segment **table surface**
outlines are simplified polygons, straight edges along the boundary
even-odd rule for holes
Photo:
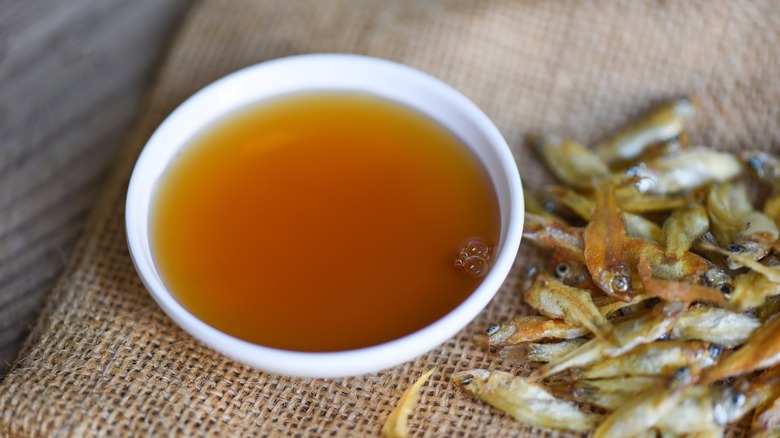
[[[172,37],[191,4],[191,0],[0,0],[0,380],[6,372],[24,340],[46,297],[65,265],[115,156],[122,146]]]

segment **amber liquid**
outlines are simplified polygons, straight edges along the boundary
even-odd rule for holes
[[[236,337],[264,346],[301,351],[337,351],[369,346],[402,337],[434,322],[461,303],[480,283],[453,265],[459,247],[475,236],[493,244],[498,241],[500,224],[496,195],[483,167],[460,141],[438,124],[399,104],[356,93],[321,93],[295,94],[266,102],[232,115],[204,131],[168,168],[158,185],[150,222],[154,260],[167,287],[184,307],[211,326]]]

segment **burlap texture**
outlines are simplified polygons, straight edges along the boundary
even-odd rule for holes
[[[473,345],[472,335],[523,310],[517,291],[521,273],[534,256],[525,244],[514,270],[496,298],[477,320],[435,351],[387,371],[348,379],[313,380],[282,377],[249,369],[207,349],[174,325],[150,298],[133,269],[126,246],[123,227],[125,189],[134,161],[150,133],[177,104],[214,79],[252,63],[298,53],[339,52],[366,54],[403,62],[444,80],[474,100],[494,120],[511,145],[527,187],[538,193],[548,179],[521,139],[530,132],[556,132],[590,144],[659,100],[682,94],[696,95],[703,108],[691,132],[694,142],[729,150],[747,147],[768,150],[780,146],[780,6],[771,1],[634,1],[630,2],[498,0],[396,1],[215,0],[198,3],[176,39],[134,132],[109,181],[69,267],[51,296],[25,349],[0,387],[0,435],[21,436],[314,435],[360,436],[376,435],[405,388],[432,365],[439,370],[425,387],[410,424],[415,436],[570,436],[523,426],[495,409],[460,393],[448,380],[452,372],[477,367],[503,368],[498,358]]]

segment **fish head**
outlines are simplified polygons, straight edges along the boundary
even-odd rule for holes
[[[775,155],[760,151],[751,151],[742,155],[742,158],[745,162],[756,174],[761,180],[771,181],[780,178],[780,161]]]
[[[592,284],[590,275],[585,265],[574,260],[562,260],[553,264],[552,273],[554,277],[563,283],[569,286],[583,288],[587,288],[588,283]]]
[[[481,387],[486,383],[489,378],[491,373],[489,370],[479,369],[475,369],[471,370],[463,371],[453,373],[451,377],[452,382],[462,390],[472,395],[476,395]]]
[[[488,338],[488,343],[493,346],[497,346],[505,344],[508,339],[516,332],[517,328],[516,326],[507,322],[499,324],[494,324],[490,325],[486,331]]]
[[[724,298],[729,299],[733,293],[734,287],[732,279],[728,273],[718,267],[713,267],[703,272],[699,279],[699,283],[705,286],[717,289],[724,295]]]
[[[713,408],[713,416],[716,423],[721,426],[737,421],[755,406],[759,401],[757,395],[753,395],[746,391],[748,389],[738,386],[733,388],[725,387],[719,389],[720,393],[714,398],[712,406]]]
[[[754,260],[758,260],[764,257],[768,253],[769,249],[758,242],[747,239],[738,239],[728,245],[725,249],[727,252],[740,255]],[[725,261],[730,270],[735,270],[742,268],[744,265],[733,257],[725,256]]]
[[[621,264],[614,268],[601,271],[595,280],[599,287],[608,295],[625,302],[629,302],[633,296],[633,291],[631,278],[629,268],[625,265]]]

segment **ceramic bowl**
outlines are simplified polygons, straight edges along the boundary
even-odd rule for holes
[[[343,377],[378,371],[403,363],[440,346],[475,318],[496,294],[509,272],[519,248],[524,214],[521,180],[512,154],[500,132],[487,116],[465,96],[439,80],[407,66],[385,60],[361,56],[336,54],[299,55],[265,62],[238,71],[214,82],[192,96],[171,113],[148,140],[134,168],[126,200],[126,232],[130,252],[137,271],[150,293],[165,312],[182,328],[207,346],[242,363],[270,372],[303,377]],[[308,90],[364,92],[404,104],[430,117],[451,131],[470,148],[488,171],[499,200],[501,231],[492,267],[482,282],[465,301],[443,317],[416,332],[383,344],[349,351],[314,353],[279,350],[258,345],[230,336],[201,321],[180,304],[166,287],[155,265],[149,234],[150,208],[157,183],[171,161],[204,126],[237,109],[265,99]]]

